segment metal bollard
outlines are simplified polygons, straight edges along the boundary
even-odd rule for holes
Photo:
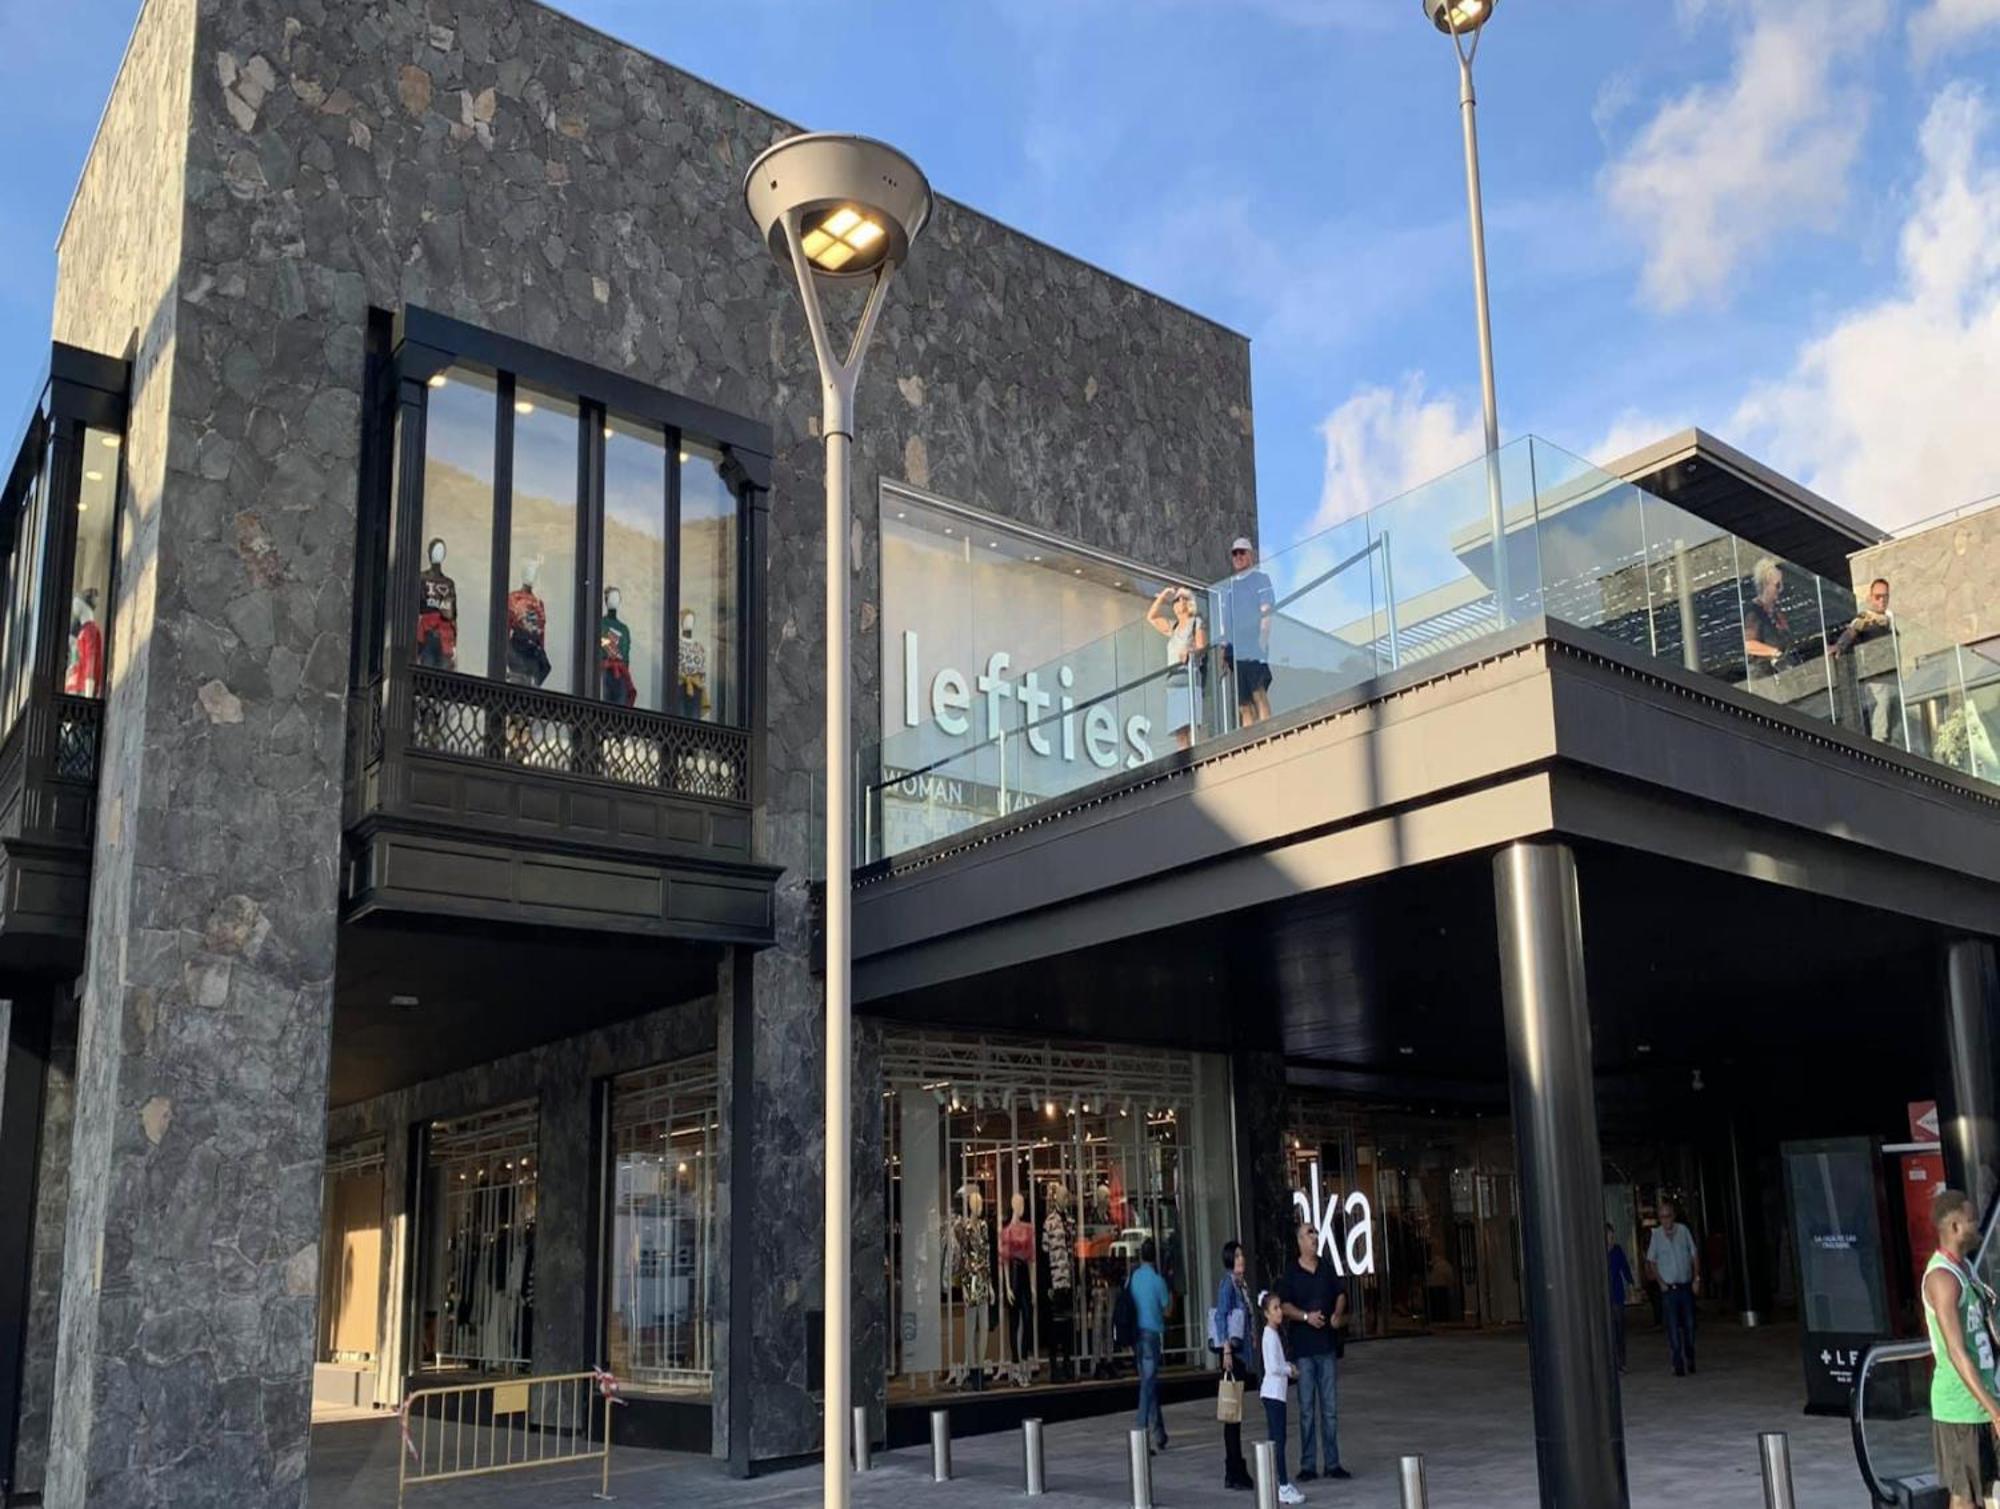
[[[867,1473],[871,1467],[871,1444],[868,1411],[867,1406],[855,1406],[852,1410],[852,1446],[854,1470],[858,1473]]]
[[[1278,1471],[1275,1445],[1267,1441],[1254,1444],[1254,1455],[1257,1509],[1278,1509]]]
[[[1423,1458],[1419,1455],[1403,1455],[1400,1460],[1401,1509],[1428,1509],[1428,1499]]]
[[[1029,1418],[1022,1421],[1025,1492],[1027,1496],[1043,1496],[1045,1492],[1043,1420],[1037,1418]]]
[[[930,1413],[933,1481],[940,1483],[950,1481],[952,1477],[950,1420],[948,1410],[938,1409]]]
[[[1797,1509],[1790,1460],[1788,1434],[1784,1432],[1764,1432],[1759,1435],[1761,1467],[1766,1509]]]
[[[1154,1509],[1151,1478],[1149,1432],[1143,1428],[1134,1428],[1128,1432],[1132,1509]]]

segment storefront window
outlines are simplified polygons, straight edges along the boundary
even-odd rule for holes
[[[84,434],[81,485],[78,499],[64,691],[72,695],[95,698],[105,695],[104,621],[108,615],[121,436],[109,431],[87,428]]]
[[[419,1359],[423,1370],[513,1374],[531,1371],[534,1333],[534,1269],[537,1193],[535,1104],[522,1103],[478,1116],[431,1124],[423,1196],[423,1259],[421,1285]]]
[[[710,1057],[644,1071],[615,1081],[612,1099],[614,1166],[608,1337],[611,1370],[637,1390],[708,1392],[712,1377],[710,1307],[715,1235],[715,1188],[719,1119],[715,1062]]]
[[[603,701],[657,711],[670,711],[662,649],[667,640],[667,439],[663,428],[612,416],[604,426],[604,586],[598,637],[598,693]]]
[[[1149,1240],[1176,1302],[1164,1350],[1169,1365],[1207,1365],[1203,1324],[1219,1275],[1221,1242],[1233,1237],[1235,1199],[1225,1061],[1205,1054],[896,1033],[885,1046],[887,1141],[886,1192],[890,1214],[891,1390],[906,1398],[997,1383],[1063,1384],[1131,1372],[1111,1338],[1114,1297]]]
[[[330,1363],[364,1363],[374,1360],[379,1346],[383,1291],[383,1195],[384,1145],[380,1138],[328,1151],[324,1178],[318,1361]]]
[[[43,539],[47,523],[47,500],[52,486],[56,445],[46,439],[40,466],[33,477],[20,508],[9,565],[5,677],[6,726],[10,731],[25,704],[32,678],[42,586]]]
[[[515,389],[513,478],[505,617],[504,674],[507,682],[559,692],[573,692],[577,565],[578,408],[573,402],[524,386]]]
[[[681,445],[680,602],[677,648],[677,705],[670,710],[685,718],[733,723],[740,721],[738,674],[738,588],[739,538],[736,496],[722,476],[722,454],[688,440]]]
[[[497,384],[492,377],[468,368],[456,367],[432,378],[426,413],[424,453],[423,551],[418,582],[416,661],[421,666],[485,676],[489,669]]]

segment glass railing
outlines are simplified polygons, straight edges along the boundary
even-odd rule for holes
[[[1860,615],[1851,589],[1817,576],[1537,438],[1525,438],[1260,562],[1252,576],[1228,578],[1187,595],[1200,631],[1175,633],[1183,610],[1165,598],[1144,618],[1029,671],[923,690],[926,721],[861,752],[856,859],[864,864],[920,848],[1238,729],[1248,720],[1296,712],[1543,614],[1600,633],[1646,655],[1719,679],[1790,709],[1988,780],[2000,779],[1992,732],[2000,720],[2000,662],[1908,623]]]

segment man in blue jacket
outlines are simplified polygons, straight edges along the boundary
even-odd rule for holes
[[[1159,1374],[1162,1363],[1165,1324],[1172,1307],[1172,1293],[1157,1269],[1157,1246],[1150,1236],[1142,1241],[1139,1265],[1127,1282],[1137,1314],[1137,1354],[1139,1373],[1138,1427],[1152,1432],[1158,1448],[1164,1450],[1169,1442],[1159,1401]]]

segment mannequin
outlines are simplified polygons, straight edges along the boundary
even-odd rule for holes
[[[946,1256],[948,1280],[960,1289],[964,1307],[963,1321],[965,1344],[964,1363],[951,1371],[954,1383],[969,1375],[975,1390],[984,1388],[984,1363],[988,1326],[988,1306],[993,1297],[989,1252],[990,1232],[981,1191],[970,1182],[960,1191],[961,1213],[953,1220]]]
[[[1018,1189],[1010,1196],[1010,1217],[1000,1234],[999,1247],[1005,1278],[1007,1306],[1006,1321],[1013,1381],[1018,1385],[1026,1385],[1033,1372],[1032,1344],[1033,1340],[1035,1229],[1027,1217],[1025,1195]]]
[[[618,615],[622,597],[619,588],[608,586],[604,594],[604,611],[599,624],[601,663],[601,699],[628,708],[636,702],[636,686],[630,671],[631,631]]]
[[[455,581],[442,570],[448,549],[442,537],[433,537],[427,546],[427,565],[419,579],[419,615],[417,629],[417,663],[435,669],[454,670],[455,664],[458,608]]]
[[[1068,1188],[1059,1181],[1051,1181],[1046,1192],[1047,1211],[1042,1228],[1042,1247],[1048,1263],[1048,1329],[1052,1362],[1051,1381],[1067,1381],[1073,1374],[1071,1347],[1074,1323],[1075,1272],[1074,1257],[1075,1228],[1068,1211]]]
[[[703,719],[707,706],[707,667],[706,646],[695,637],[696,615],[692,608],[682,610],[678,651],[679,700],[677,710],[681,717],[694,720]]]
[[[95,588],[86,588],[73,596],[68,667],[64,687],[66,693],[95,699],[102,695],[103,667],[103,634],[96,618],[97,592]]]
[[[507,600],[506,678],[510,683],[540,686],[548,677],[551,665],[546,649],[547,611],[543,599],[534,591],[541,561],[541,557],[531,557],[522,564],[519,588],[509,593]]]

